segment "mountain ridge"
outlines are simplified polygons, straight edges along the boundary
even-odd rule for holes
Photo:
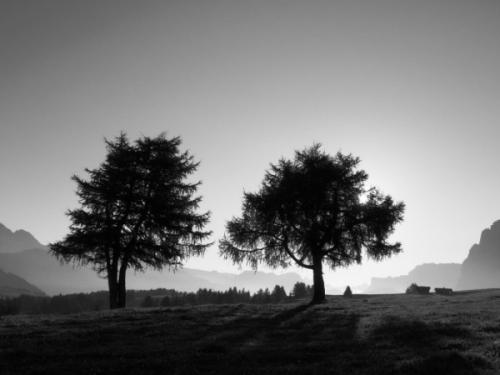
[[[251,271],[244,271],[239,274],[200,270],[188,268],[180,268],[175,271],[162,270],[164,271],[149,270],[144,273],[135,273],[131,271],[127,277],[127,289],[142,289],[140,290],[160,288],[175,289],[179,291],[194,292],[201,288],[217,290],[226,290],[231,287],[248,290],[253,293],[259,289],[272,288],[276,285],[282,285],[287,290],[291,290],[296,282],[308,282],[299,275],[293,272],[277,274],[271,272]],[[21,252],[0,254],[0,263],[4,269],[23,278],[42,289],[49,295],[88,292],[108,289],[106,279],[101,278],[89,267],[75,267],[70,264],[62,264],[45,249],[30,249]]]
[[[42,296],[47,295],[41,290],[20,277],[11,273],[6,272],[0,269],[0,298],[5,298],[16,297],[21,295]]]
[[[421,285],[428,285],[432,287],[446,287],[456,289],[461,267],[461,263],[425,263],[415,266],[407,275],[403,275],[392,277],[373,277],[369,287],[364,291],[367,293],[404,293],[406,289],[410,284],[415,283]]]
[[[47,248],[42,244],[29,232],[25,230],[21,229],[14,231],[11,230],[1,223],[0,224],[0,253],[13,253],[21,251],[28,249],[39,248]]]
[[[407,286],[414,282],[423,285],[428,285],[432,287],[447,287],[458,290],[464,290],[500,288],[500,220],[495,220],[489,228],[484,229],[481,233],[479,242],[472,245],[467,256],[462,263],[428,263],[417,266],[406,275],[393,277],[377,278],[372,278],[370,286],[364,291],[368,293],[400,293],[404,292]]]
[[[481,233],[479,242],[472,245],[466,258],[463,263],[461,274],[459,279],[458,286],[463,289],[495,288],[500,287],[500,220],[496,220],[489,228],[484,229]]]
[[[0,265],[5,271],[18,276],[41,289],[50,295],[98,291],[107,289],[107,283],[105,279],[98,276],[90,266],[84,267],[76,267],[71,264],[63,264],[48,252],[48,248],[37,241],[33,235],[23,229],[13,232],[0,222],[0,242],[5,245],[0,250]],[[166,270],[161,271],[149,270],[143,273],[136,273],[130,270],[127,276],[127,288],[144,290],[160,288],[175,289],[179,291],[194,292],[201,288],[217,290],[226,290],[232,287],[255,292],[259,289],[272,288],[276,285],[282,285],[287,291],[291,290],[296,282],[308,282],[296,273],[292,272],[277,274],[271,272],[253,271],[244,271],[238,274],[215,271],[209,271],[186,268],[180,268],[174,271]],[[15,248],[8,248],[9,243]]]

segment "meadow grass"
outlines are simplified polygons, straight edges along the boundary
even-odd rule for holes
[[[377,295],[356,295],[350,298],[331,296],[324,305],[308,306],[306,300],[300,303],[268,305],[207,305],[192,307],[132,309],[65,315],[7,316],[0,319],[0,374],[175,374],[432,374],[500,374],[500,289],[459,293],[453,296]]]

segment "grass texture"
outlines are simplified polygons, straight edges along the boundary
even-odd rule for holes
[[[500,289],[459,293],[453,296],[383,295],[356,295],[350,298],[331,296],[323,305],[309,306],[305,303],[266,305],[206,305],[194,307],[130,309],[69,315],[7,316],[0,318],[0,374],[212,374],[413,374],[500,374]]]

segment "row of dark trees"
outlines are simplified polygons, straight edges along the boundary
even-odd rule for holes
[[[67,212],[71,221],[70,232],[63,240],[50,245],[53,254],[63,261],[91,266],[108,280],[110,308],[124,307],[126,303],[126,270],[143,271],[147,268],[178,268],[188,257],[201,255],[211,243],[207,242],[211,232],[204,229],[209,221],[209,212],[199,212],[200,196],[196,196],[200,181],[190,182],[189,178],[199,165],[189,153],[180,151],[180,137],[169,139],[163,134],[155,138],[144,137],[132,142],[123,133],[112,141],[106,140],[107,154],[105,161],[96,169],[86,169],[88,180],[74,175],[81,207]],[[325,300],[323,265],[333,269],[361,262],[363,254],[378,261],[401,251],[400,243],[391,243],[387,240],[394,228],[403,218],[404,204],[395,202],[389,195],[384,195],[374,188],[365,188],[368,173],[358,168],[359,158],[341,153],[331,156],[322,151],[319,144],[296,152],[293,160],[282,159],[266,172],[260,190],[254,193],[244,193],[242,215],[229,221],[226,226],[226,235],[218,242],[221,256],[238,264],[247,263],[255,269],[263,263],[273,267],[287,267],[293,264],[312,270],[314,285],[313,304]]]
[[[291,301],[304,298],[311,297],[313,293],[313,288],[302,283],[297,283],[292,292],[288,295],[283,287],[277,285],[270,291],[268,288],[264,289],[260,289],[252,295],[249,291],[232,288],[226,291],[215,291],[208,289],[199,289],[196,293],[188,292],[179,292],[171,289],[166,295],[158,296],[147,295],[140,307],[154,307],[161,306],[165,307],[172,306],[213,304],[228,304],[239,303],[258,304],[277,303]]]
[[[158,289],[146,291],[129,290],[126,295],[128,307],[159,307],[211,304],[232,304],[237,303],[260,304],[294,301],[312,296],[312,287],[303,283],[296,283],[292,291],[288,295],[282,286],[276,285],[271,292],[269,289],[261,289],[252,295],[249,291],[232,288],[225,291],[216,291],[209,289],[200,289],[196,292],[182,292],[166,289]],[[0,299],[0,315],[31,314],[57,314],[78,313],[88,311],[98,311],[108,308],[109,292],[92,292],[75,294],[61,295],[50,297],[41,297],[24,295],[14,298]]]

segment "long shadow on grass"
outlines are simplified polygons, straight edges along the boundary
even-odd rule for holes
[[[480,357],[465,353],[459,343],[474,339],[469,330],[446,323],[427,323],[416,320],[406,320],[396,316],[386,317],[366,335],[362,336],[357,332],[361,316],[347,311],[338,312],[327,307],[315,309],[307,305],[301,305],[271,316],[245,317],[234,321],[226,325],[208,340],[200,343],[196,362],[191,364],[193,372],[208,373],[216,368],[218,374],[240,373],[263,374],[291,373],[296,374],[341,374],[350,373],[362,375],[402,374],[415,375],[425,374],[470,375],[480,374],[482,370],[491,369],[491,365]]]
[[[343,374],[362,375],[409,374],[477,375],[492,368],[483,358],[466,353],[476,338],[468,329],[445,323],[429,322],[396,316],[384,317],[381,322],[374,322],[371,314],[361,315],[339,305],[327,304],[319,306],[299,305],[277,312],[276,307],[240,305],[201,309],[192,308],[159,310],[120,320],[85,320],[85,324],[75,327],[54,327],[56,335],[40,335],[33,329],[20,332],[12,331],[0,341],[0,372],[11,375],[38,373],[65,374],[127,374],[131,373],[152,374],[162,373],[175,374]]]
[[[491,369],[491,365],[483,358],[470,354],[459,352],[465,349],[463,343],[473,341],[473,335],[469,330],[449,323],[436,322],[428,323],[412,319],[406,320],[396,316],[388,316],[383,319],[382,323],[373,330],[367,339],[367,343],[388,360],[394,362],[393,372],[410,375],[431,374],[464,375],[480,374],[482,370]],[[405,357],[405,361],[398,361],[401,357]]]
[[[278,324],[283,323],[289,320],[308,309],[313,305],[310,304],[302,304],[304,305],[299,305],[291,309],[286,310],[275,315],[270,320],[271,322],[278,323]]]
[[[341,371],[332,372],[332,359],[343,355],[354,357],[357,349],[356,334],[359,316],[355,314],[324,313],[315,309],[310,305],[300,305],[273,315],[241,318],[226,324],[208,338],[199,343],[196,363],[188,364],[196,367],[183,372],[193,372],[208,373],[216,367],[218,374],[242,373],[261,374],[292,373],[297,374],[326,373],[341,373]]]

